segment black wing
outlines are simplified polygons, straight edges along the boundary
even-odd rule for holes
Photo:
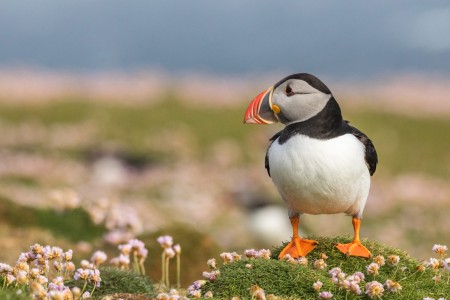
[[[371,140],[363,133],[357,129],[349,125],[350,129],[351,127],[351,132],[360,142],[364,144],[365,148],[365,160],[369,170],[369,172],[371,176],[375,173],[378,160],[377,153],[373,144]]]
[[[270,139],[271,142],[268,148],[267,149],[265,157],[265,167],[269,176],[270,177],[271,177],[270,170],[269,160],[268,155],[268,151],[270,147],[276,139],[280,136],[282,131],[281,131],[277,133],[271,138]]]

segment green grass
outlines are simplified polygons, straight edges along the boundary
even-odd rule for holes
[[[104,296],[116,294],[130,294],[146,296],[150,296],[155,295],[154,285],[147,276],[140,275],[134,272],[119,269],[112,267],[106,267],[104,268],[100,268],[100,275],[102,279],[100,287],[96,288],[93,295],[95,299],[102,299]],[[83,281],[71,281],[66,284],[70,287],[77,286],[81,289],[84,283]],[[88,284],[86,290],[91,292],[93,288],[93,284]]]
[[[317,248],[308,255],[308,266],[303,266],[283,261],[279,261],[276,257],[283,247],[281,246],[273,250],[273,259],[268,260],[258,259],[244,259],[240,261],[224,265],[220,269],[220,274],[214,283],[208,283],[203,287],[202,292],[211,291],[217,299],[229,299],[234,296],[250,299],[249,287],[257,285],[265,291],[266,295],[271,294],[288,299],[317,299],[317,294],[312,287],[313,283],[319,280],[324,283],[322,290],[329,290],[335,295],[334,299],[367,299],[365,295],[358,296],[350,294],[334,285],[328,271],[334,267],[340,267],[348,276],[357,271],[361,271],[366,275],[365,282],[369,282],[375,280],[383,284],[388,279],[399,281],[403,289],[400,293],[395,294],[385,292],[382,299],[419,299],[430,296],[435,298],[444,297],[450,295],[450,285],[446,283],[449,276],[448,272],[443,277],[443,282],[435,284],[432,279],[434,272],[428,269],[423,272],[418,272],[417,267],[422,263],[410,257],[404,252],[373,241],[362,241],[372,253],[373,256],[382,255],[386,258],[390,255],[400,255],[400,262],[397,267],[385,265],[381,267],[379,275],[371,276],[366,273],[366,267],[373,261],[355,257],[346,257],[333,246],[339,242],[348,242],[352,239],[345,237],[320,238],[312,237],[319,241]],[[316,270],[313,266],[315,260],[319,258],[321,252],[329,256],[326,262],[329,267],[325,270]],[[244,266],[249,263],[253,265],[251,270]]]
[[[6,222],[13,226],[22,227],[37,227],[51,231],[55,236],[65,238],[74,242],[82,240],[87,241],[91,241],[100,237],[106,232],[106,228],[94,224],[85,210],[78,208],[59,212],[52,209],[35,208],[26,206],[19,205],[7,199],[0,197],[0,218],[2,222]]]
[[[360,110],[352,112],[346,117],[350,120],[352,125],[357,127],[367,134],[373,141],[379,155],[379,162],[378,171],[385,172],[392,175],[396,175],[400,173],[409,172],[422,173],[437,177],[450,178],[450,151],[450,120],[446,119],[430,118],[416,118],[398,114],[364,110]]]
[[[17,124],[34,121],[49,127],[56,124],[76,124],[84,122],[91,122],[98,131],[98,138],[90,142],[90,149],[70,149],[66,154],[72,156],[85,156],[108,143],[112,142],[129,157],[146,163],[166,158],[173,159],[173,153],[165,153],[154,139],[154,143],[148,143],[150,137],[158,138],[163,133],[175,133],[187,134],[194,149],[195,159],[202,159],[210,150],[210,146],[223,139],[233,140],[239,145],[243,153],[242,162],[263,160],[265,145],[255,141],[255,135],[271,137],[272,133],[281,129],[282,125],[262,126],[243,125],[242,120],[246,102],[242,106],[224,107],[216,107],[190,103],[168,96],[155,104],[132,106],[76,99],[24,106],[11,104],[5,104],[0,107],[0,121],[9,124]],[[408,116],[365,109],[350,110],[344,107],[344,117],[372,138],[378,151],[380,163],[377,171],[387,175],[395,175],[406,172],[422,173],[437,177],[450,178],[450,154],[448,150],[450,146],[450,120],[427,117],[416,118]],[[42,145],[28,145],[27,151],[53,151]]]

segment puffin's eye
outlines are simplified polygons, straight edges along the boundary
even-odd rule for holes
[[[291,96],[295,94],[294,93],[292,89],[288,84],[286,87],[286,94],[287,96]]]

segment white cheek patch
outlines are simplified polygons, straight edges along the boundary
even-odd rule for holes
[[[280,107],[282,114],[289,122],[284,124],[308,120],[322,111],[331,97],[331,94],[326,94],[314,88],[304,81],[302,80],[289,80],[277,87],[273,94],[273,103]],[[287,84],[291,87],[295,94],[289,97],[285,93]]]
[[[284,112],[286,117],[293,122],[304,121],[309,119],[313,117],[323,110],[327,103],[331,97],[331,95],[320,93],[316,93],[312,94],[298,94],[291,96],[287,103],[287,107]]]

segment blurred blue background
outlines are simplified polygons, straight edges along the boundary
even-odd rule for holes
[[[79,0],[75,1],[45,0],[41,1],[27,0],[23,1],[1,1],[0,6],[0,67],[23,66],[41,69],[81,71],[155,69],[161,69],[173,72],[199,72],[225,74],[272,72],[288,73],[301,71],[353,78],[391,73],[428,72],[450,74],[450,3],[446,1],[293,1],[210,1],[206,0],[196,1],[174,0],[157,1]]]

